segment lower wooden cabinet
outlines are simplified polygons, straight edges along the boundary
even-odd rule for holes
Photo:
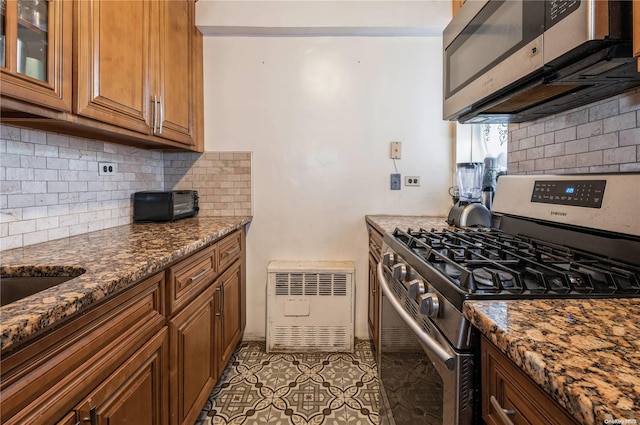
[[[486,338],[482,336],[481,347],[481,353],[482,417],[487,425],[560,425],[579,424],[561,406],[546,393],[528,376],[501,352]]]
[[[244,301],[241,290],[242,272],[241,261],[236,261],[219,279],[219,284],[217,294],[219,300],[218,305],[222,308],[217,312],[218,324],[217,328],[219,334],[217,351],[215,352],[219,353],[218,362],[218,371],[221,374],[240,340],[243,332],[242,317],[243,306]]]
[[[216,314],[217,308],[215,294],[218,290],[219,285],[213,284],[169,322],[171,345],[171,368],[170,372],[172,393],[171,402],[171,424],[194,423],[212,389],[217,379],[217,365],[215,357],[215,344],[217,319]]]
[[[377,356],[379,352],[379,324],[380,302],[380,291],[377,273],[377,265],[381,258],[382,253],[383,235],[376,229],[368,223],[367,228],[369,235],[369,277],[368,300],[368,325],[369,331]]]
[[[126,289],[29,343],[2,354],[0,361],[0,422],[4,425],[41,424],[72,425],[82,424],[137,425],[193,425],[242,336],[246,320],[244,314],[245,266],[243,230],[238,230],[154,275]],[[218,259],[218,243],[223,248]]]
[[[168,329],[164,327],[105,381],[87,396],[76,408],[76,419],[81,423],[119,425],[168,425],[168,407],[166,402],[168,387],[168,377],[166,371],[168,359]]]
[[[377,265],[378,263],[375,257],[371,254],[369,254],[369,280],[368,303],[368,321],[369,331],[376,351],[378,351],[379,331],[379,319],[380,301],[379,286],[377,274]]]

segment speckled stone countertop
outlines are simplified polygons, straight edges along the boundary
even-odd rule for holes
[[[464,315],[503,352],[582,424],[639,424],[640,418],[640,299],[524,300],[500,301],[466,301],[464,307]]]
[[[394,231],[396,227],[405,230],[409,228],[417,229],[424,228],[429,230],[433,229],[440,229],[449,228],[445,217],[417,216],[380,215],[367,215],[365,218],[366,222],[372,226],[381,233],[385,233]]]
[[[615,424],[640,424],[640,299],[622,299],[465,301],[463,314],[506,355],[582,424],[592,425]],[[365,221],[384,234],[397,228],[428,228],[443,229],[448,227],[443,217],[368,215]]]
[[[221,218],[194,218],[168,223],[131,224],[25,247],[0,252],[1,276],[21,276],[30,270],[44,276],[53,272],[85,269],[85,273],[66,282],[23,299],[0,307],[0,350],[4,351],[54,325],[100,300],[156,272],[250,222],[252,217],[225,217]]]

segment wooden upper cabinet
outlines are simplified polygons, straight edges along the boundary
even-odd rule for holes
[[[194,144],[194,119],[196,105],[194,91],[195,65],[192,59],[192,52],[194,48],[195,6],[194,1],[167,1],[160,3],[159,62],[159,76],[156,91],[158,97],[157,101],[161,108],[159,112],[157,135],[169,139],[187,144]]]
[[[1,31],[0,36],[0,89],[2,96],[30,103],[59,111],[71,112],[72,94],[72,23],[73,13],[71,1],[61,0],[8,0],[0,6]]]
[[[76,46],[77,92],[75,96],[75,112],[80,115],[100,120],[143,133],[148,133],[152,123],[152,103],[150,102],[152,86],[152,51],[151,38],[153,1],[121,1],[83,0],[76,3]]]
[[[124,1],[102,0],[84,0],[76,3],[76,46],[77,92],[74,98],[74,112],[79,115],[96,119],[148,135],[158,137],[193,146],[196,103],[194,77],[194,25],[195,5],[193,0],[144,0]]]

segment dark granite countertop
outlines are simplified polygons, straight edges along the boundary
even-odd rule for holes
[[[381,233],[393,232],[396,228],[405,229],[411,228],[415,229],[424,228],[430,230],[433,228],[438,229],[451,228],[446,222],[446,217],[428,216],[409,216],[387,215],[367,215],[365,218],[366,222],[372,226]]]
[[[640,303],[638,299],[620,299],[542,300],[466,301],[464,307],[464,315],[488,338],[543,389],[581,423],[590,425],[615,424],[638,424],[640,419]]]
[[[466,301],[463,310],[465,316],[504,353],[580,423],[591,425],[616,424],[640,424],[640,298],[622,299]],[[396,226],[402,228],[447,228],[444,217],[368,215],[365,222],[383,233],[394,230]]]
[[[169,223],[151,223],[126,225],[15,249],[0,251],[1,271],[2,276],[17,276],[35,272],[44,275],[53,271],[84,269],[85,273],[68,281],[18,301],[0,307],[0,350],[4,351],[36,335],[93,304],[158,271],[250,222],[252,217],[223,217],[219,218],[192,218]]]

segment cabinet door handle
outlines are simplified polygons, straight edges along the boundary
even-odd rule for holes
[[[508,409],[504,409],[493,395],[490,398],[490,402],[493,407],[497,413],[499,418],[504,425],[513,425],[513,423],[507,415],[514,415],[516,411]]]
[[[209,266],[196,275],[190,278],[191,282],[193,282],[195,281],[211,270],[212,268],[213,267]]]
[[[164,104],[162,100],[162,98],[160,95],[158,102],[160,111],[159,124],[158,129],[159,127],[158,134],[162,134],[163,125],[164,115]]]
[[[153,130],[153,135],[157,135],[156,128],[157,130],[158,114],[158,110],[157,97],[155,94],[153,97],[153,124],[152,122]]]
[[[92,425],[96,425],[98,424],[97,417],[96,407],[92,407],[89,411],[89,417],[84,418],[83,421],[84,422],[88,422]]]
[[[221,306],[220,311],[221,309],[221,315],[225,314],[224,313],[225,292],[224,289],[224,281],[222,281],[220,286],[221,292]]]
[[[222,293],[221,286],[220,286],[215,290],[221,294],[218,301],[219,303],[218,307],[218,311],[216,312],[216,316],[222,316]]]

